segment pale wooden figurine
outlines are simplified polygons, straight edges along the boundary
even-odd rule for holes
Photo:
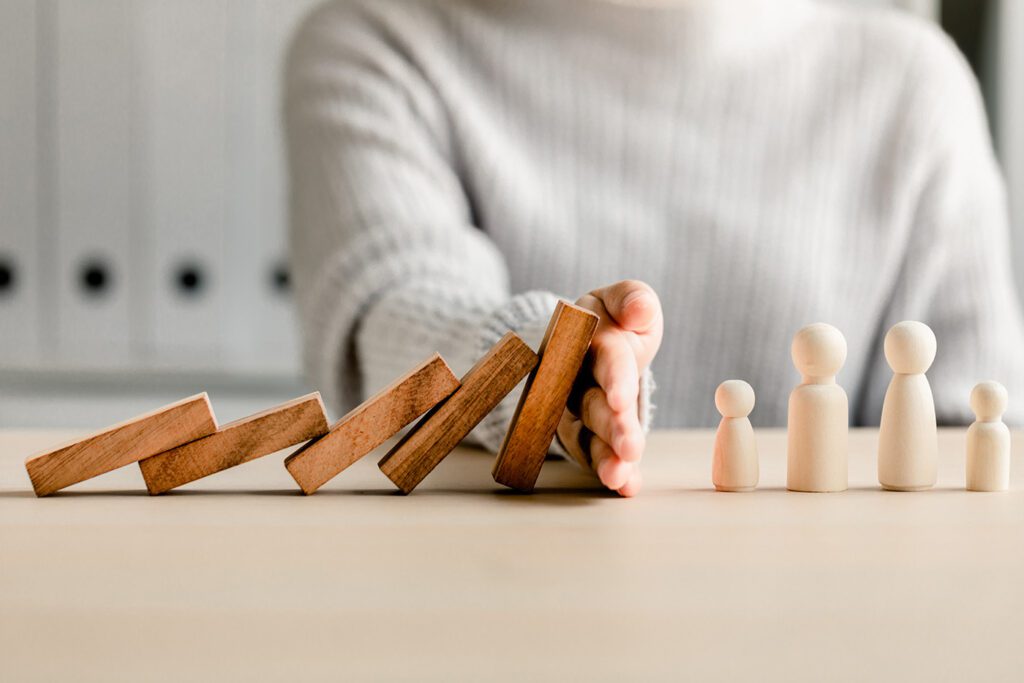
[[[885,356],[894,373],[884,398],[879,434],[878,479],[884,489],[898,491],[918,491],[931,488],[936,483],[938,446],[936,417],[933,396],[925,373],[934,361],[937,345],[935,335],[927,325],[914,321],[904,321],[893,326],[886,335],[884,343]]]
[[[968,428],[966,439],[966,489],[973,491],[1006,491],[1009,487],[1010,459],[1010,447],[1011,439],[1009,429],[1001,420],[1007,405],[1007,390],[999,382],[987,381],[975,385],[970,397],[970,405],[978,419]]]
[[[787,488],[794,491],[813,492],[832,492],[845,490],[848,485],[848,398],[843,388],[836,383],[836,375],[846,361],[847,347],[845,339],[839,330],[825,323],[816,323],[803,328],[795,335],[791,349],[793,362],[802,376],[802,382],[792,392],[789,399],[788,424]]]
[[[753,389],[747,382],[740,380],[727,380],[719,385],[715,394],[715,404],[722,417],[715,438],[712,471],[712,480],[716,490],[730,492],[751,491],[757,486],[759,475],[758,455],[752,426],[748,417],[754,406],[755,398]]]

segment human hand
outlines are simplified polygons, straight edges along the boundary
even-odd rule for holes
[[[558,425],[558,437],[568,452],[583,465],[591,467],[605,486],[627,497],[635,495],[643,485],[639,465],[645,446],[645,438],[641,427],[638,408],[640,377],[657,353],[663,334],[663,317],[659,299],[651,287],[641,281],[627,280],[593,291],[577,300],[576,304],[597,314],[600,319],[584,367],[581,371],[568,406]]]

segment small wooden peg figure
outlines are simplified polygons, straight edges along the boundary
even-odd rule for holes
[[[793,340],[791,354],[795,366],[802,376],[802,382],[790,394],[788,419],[787,484],[789,490],[808,492],[832,492],[846,490],[848,485],[848,431],[849,421],[848,398],[843,388],[836,383],[836,376],[847,358],[847,344],[841,332],[833,326],[817,322],[798,331]]]
[[[936,418],[933,395],[925,373],[934,361],[937,345],[935,335],[927,325],[914,321],[904,321],[893,326],[886,335],[884,343],[885,356],[894,373],[884,398],[879,434],[878,479],[884,489],[898,491],[918,491],[931,488],[936,483],[938,446]]]
[[[1009,429],[1001,420],[1007,406],[1008,396],[1004,386],[994,381],[986,381],[975,385],[970,397],[970,405],[977,419],[968,429],[966,437],[966,489],[973,491],[1006,491],[1009,487],[1010,457],[1011,439]]]
[[[712,480],[717,491],[738,492],[750,491],[757,487],[759,476],[759,461],[753,429],[748,417],[754,406],[755,398],[753,389],[747,382],[740,380],[727,380],[719,385],[715,394],[715,404],[722,417],[715,438],[712,471]]]

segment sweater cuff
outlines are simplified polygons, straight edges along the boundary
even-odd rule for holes
[[[657,387],[649,365],[640,376],[640,386],[638,400],[638,415],[642,431],[645,435],[649,433],[654,419],[655,411],[655,406],[652,400],[652,396]]]

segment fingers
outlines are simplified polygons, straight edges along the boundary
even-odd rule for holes
[[[641,490],[643,481],[642,475],[639,468],[634,467],[633,471],[631,476],[625,484],[616,491],[623,497],[631,497],[636,495]]]
[[[591,370],[595,381],[604,391],[608,405],[614,412],[628,412],[634,416],[636,415],[639,390],[639,368],[636,356],[628,341],[620,334],[613,330],[604,330],[594,336],[591,346]]]
[[[661,315],[660,301],[652,288],[645,283],[635,280],[625,280],[597,290],[591,293],[601,300],[612,319],[625,330],[640,333],[648,332],[660,323]]]
[[[636,462],[642,457],[645,440],[636,415],[627,412],[619,413],[614,412],[609,405],[604,391],[598,387],[592,387],[583,394],[581,405],[580,416],[584,425],[607,444],[618,457],[627,462]]]
[[[642,484],[642,479],[636,462],[626,462],[616,455],[608,443],[583,426],[582,422],[565,410],[558,428],[559,437],[563,445],[573,458],[583,466],[592,468],[604,486],[617,492],[624,497],[631,497],[639,491]]]
[[[594,469],[602,483],[609,489],[618,490],[629,482],[634,470],[633,465],[622,460],[616,456],[608,444],[598,437],[593,435],[590,445],[590,453]]]

